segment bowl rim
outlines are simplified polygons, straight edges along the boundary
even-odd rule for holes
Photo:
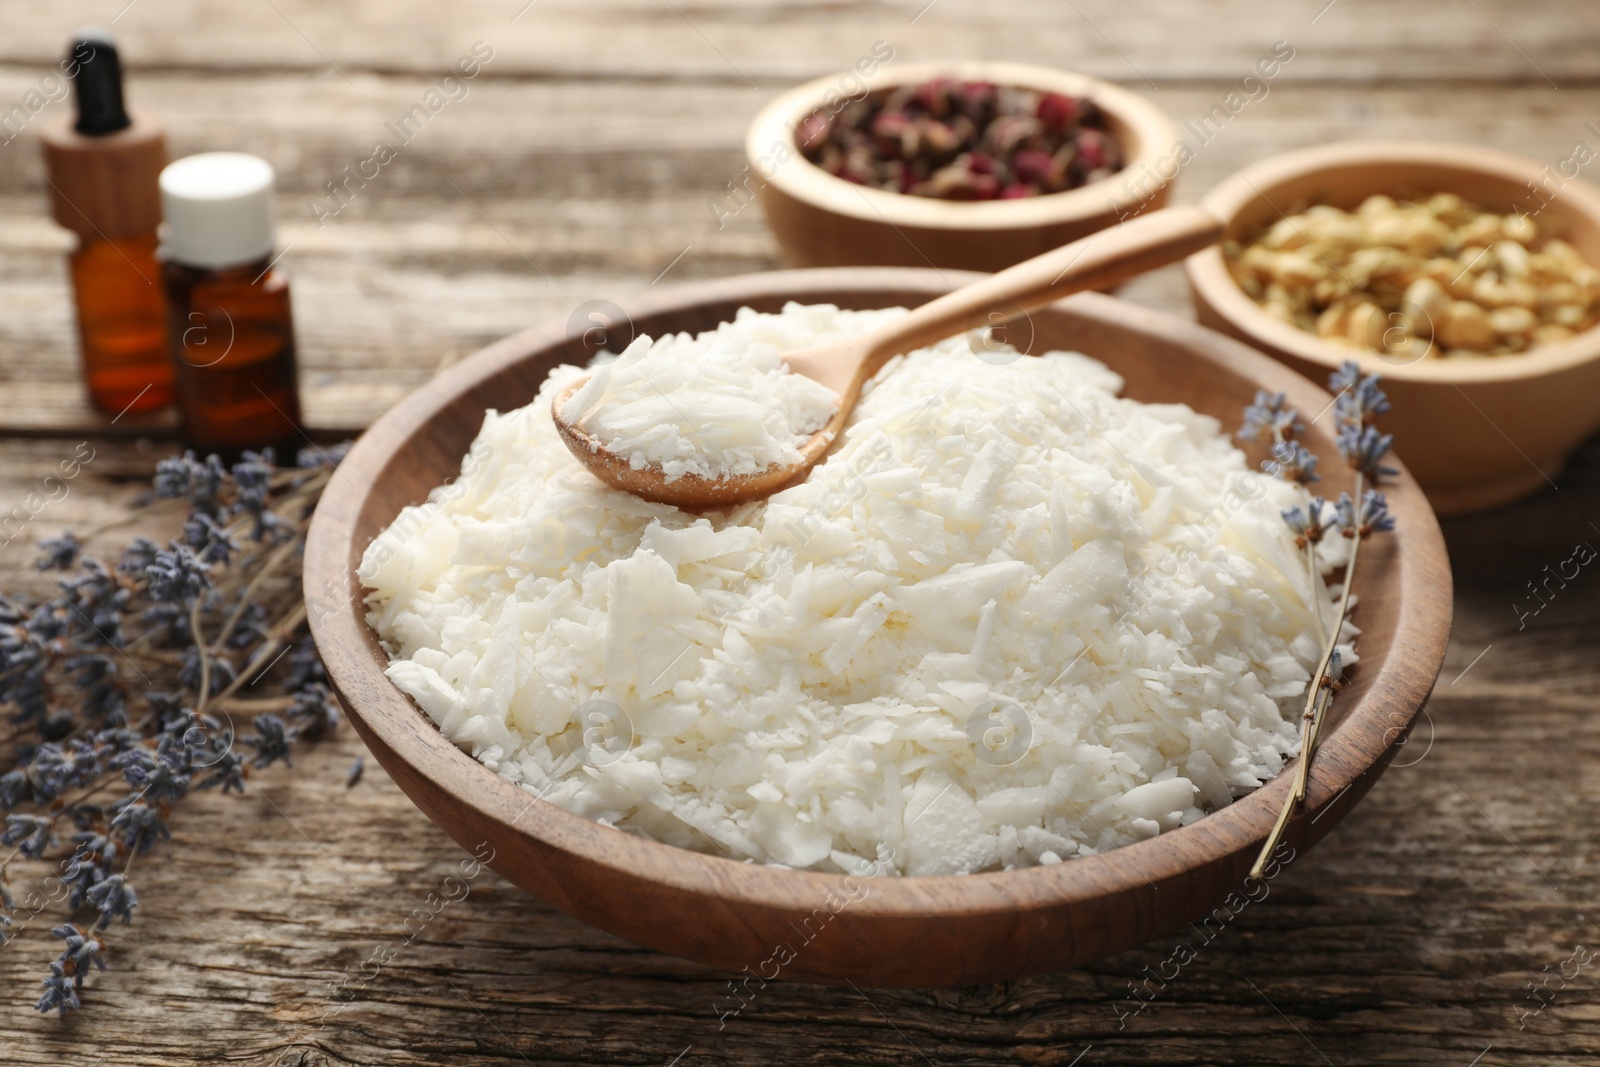
[[[1527,353],[1480,359],[1425,359],[1411,363],[1389,362],[1377,353],[1336,344],[1270,316],[1241,289],[1229,273],[1219,244],[1188,257],[1183,266],[1196,299],[1255,343],[1331,369],[1352,358],[1366,371],[1399,381],[1445,383],[1490,383],[1525,380],[1559,374],[1600,358],[1600,326],[1569,339],[1536,347]],[[1523,184],[1546,178],[1542,164],[1510,153],[1456,142],[1360,140],[1318,145],[1271,156],[1236,171],[1203,196],[1200,202],[1230,226],[1244,210],[1264,201],[1282,214],[1268,191],[1288,181],[1352,166],[1439,165]],[[1600,190],[1576,176],[1558,188],[1553,196],[1600,230]]]
[[[1179,137],[1177,127],[1165,113],[1140,95],[1088,74],[1038,65],[995,61],[956,61],[891,65],[861,77],[868,92],[947,76],[1088,97],[1134,132],[1136,149],[1117,173],[1073,190],[1015,200],[959,201],[913,196],[855,184],[829,174],[804,157],[795,140],[796,123],[815,110],[851,71],[825,75],[790,89],[765,105],[746,129],[745,153],[757,179],[788,195],[838,215],[875,223],[960,231],[1024,228],[1106,213],[1136,215],[1171,178],[1162,178],[1155,164],[1171,152]],[[1130,192],[1117,183],[1148,172],[1156,182],[1149,193]],[[789,154],[769,170],[760,164],[781,149]]]
[[[311,631],[333,685],[361,734],[391,774],[401,771],[474,812],[501,834],[520,834],[633,881],[639,879],[705,899],[764,908],[810,910],[829,893],[846,891],[853,876],[765,866],[683,849],[598,823],[530,796],[445,739],[431,720],[384,673],[385,660],[360,606],[364,592],[354,577],[355,528],[377,481],[404,443],[425,432],[432,417],[505,370],[557,344],[578,341],[585,325],[553,321],[505,338],[444,371],[384,414],[351,448],[315,511],[306,542],[304,581]],[[959,918],[1026,912],[1133,891],[1260,848],[1290,788],[1291,760],[1279,774],[1246,796],[1196,822],[1120,848],[1047,866],[961,875],[883,877],[849,909],[864,919]],[[1398,522],[1399,592],[1393,643],[1371,674],[1360,679],[1361,695],[1321,745],[1297,826],[1361,793],[1428,699],[1442,665],[1450,627],[1451,575],[1441,530],[1418,485],[1397,459],[1398,475],[1385,487]],[[932,296],[982,275],[920,268],[826,268],[752,274],[656,289],[623,306],[634,320],[708,303],[746,300],[780,291],[791,299],[844,289],[920,290]],[[1304,412],[1332,405],[1329,394],[1265,355],[1191,321],[1093,293],[1083,293],[1051,306],[1186,346],[1208,361],[1224,361],[1263,386],[1284,392]]]

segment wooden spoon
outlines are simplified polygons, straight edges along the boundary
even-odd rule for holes
[[[801,460],[793,465],[776,465],[752,474],[710,479],[687,473],[668,482],[660,466],[634,467],[560,413],[565,403],[587,379],[579,379],[555,395],[551,414],[566,446],[594,474],[609,485],[652,501],[693,509],[724,507],[769,495],[801,477],[825,456],[847,421],[865,383],[893,356],[925,347],[961,332],[1010,320],[1067,295],[1087,289],[1112,286],[1151,269],[1177,261],[1212,244],[1223,235],[1223,223],[1200,207],[1179,207],[1144,215],[1038,256],[942,296],[877,329],[840,343],[795,352],[783,357],[790,370],[816,380],[839,394],[839,406],[831,420],[800,448]]]

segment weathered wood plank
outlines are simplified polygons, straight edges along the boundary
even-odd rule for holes
[[[1299,52],[1286,77],[1344,82],[1440,79],[1549,82],[1565,87],[1600,75],[1600,59],[1588,45],[1600,24],[1600,11],[1580,0],[1528,4],[1510,0],[1417,0],[1401,5],[1375,0],[1214,1],[1203,5],[1145,5],[1106,0],[1010,0],[1000,8],[988,0],[886,0],[842,6],[829,0],[669,3],[664,0],[462,0],[446,5],[407,4],[401,10],[377,0],[333,5],[301,0],[245,5],[212,0],[139,0],[115,22],[132,62],[141,66],[200,70],[298,70],[322,80],[361,80],[365,74],[441,72],[481,39],[496,50],[486,76],[684,79],[769,86],[846,68],[876,40],[889,41],[902,61],[974,55],[1070,67],[1103,77],[1151,84],[1241,77],[1275,40],[1289,40]],[[66,35],[79,24],[107,21],[118,5],[94,0],[64,0],[11,21],[0,47],[0,61],[42,66],[58,61]]]

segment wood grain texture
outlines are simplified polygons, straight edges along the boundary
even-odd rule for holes
[[[973,56],[1053,64],[1148,88],[1177,80],[1237,80],[1277,38],[1292,41],[1305,55],[1294,76],[1351,82],[1430,79],[1534,82],[1569,87],[1600,75],[1600,60],[1587,44],[1600,29],[1600,12],[1580,0],[1533,5],[1512,0],[1477,0],[1467,7],[1445,0],[1418,0],[1402,5],[1366,0],[1296,0],[1280,3],[1228,0],[1200,5],[1139,5],[1110,0],[1012,0],[999,8],[984,0],[875,0],[846,6],[829,0],[676,0],[537,0],[465,0],[434,6],[363,0],[335,5],[302,0],[243,6],[222,0],[138,0],[139,8],[115,24],[131,62],[190,70],[293,69],[327,81],[442,71],[478,39],[495,46],[494,76],[681,79],[775,87],[844,68],[875,39],[889,40],[907,60]],[[10,20],[0,58],[44,65],[58,60],[62,42],[75,26],[111,17],[96,0],[64,0],[30,17]]]
[[[721,1028],[727,976],[629,945],[542,904],[487,871],[425,925],[412,916],[469,855],[423,817],[376,765],[347,793],[344,770],[363,746],[351,733],[306,754],[292,780],[275,771],[245,798],[202,795],[184,810],[168,862],[143,867],[139,925],[115,931],[113,969],[93,980],[85,1016],[60,1021],[30,1012],[51,948],[37,927],[0,952],[0,1063],[149,1065],[604,1064],[1024,1064],[1399,1064],[1429,1067],[1592,1064],[1599,1053],[1600,984],[1592,967],[1565,985],[1548,974],[1596,939],[1600,733],[1600,578],[1586,571],[1519,629],[1527,585],[1600,534],[1600,444],[1589,443],[1547,491],[1510,509],[1444,524],[1455,568],[1456,622],[1444,673],[1415,736],[1414,766],[1394,766],[1343,824],[1209,942],[1142,1008],[1131,990],[1198,938],[1169,937],[1082,969],[992,986],[927,993],[775,984]],[[892,17],[902,28],[922,5],[678,5],[725,51],[724,26],[772,33],[752,89],[690,30],[663,37],[661,4],[564,4],[542,24],[542,0],[519,19],[528,58],[496,65],[320,231],[305,203],[471,43],[480,11],[508,20],[521,5],[348,2],[306,23],[310,3],[273,0],[350,74],[346,84],[269,5],[140,0],[116,21],[134,69],[130,100],[162,115],[178,154],[222,146],[257,151],[278,163],[311,421],[319,405],[360,426],[449,363],[499,337],[593,299],[625,300],[660,284],[782,265],[753,208],[716,227],[706,203],[739,176],[743,125],[780,88],[850,63]],[[904,57],[971,56],[1061,64],[1149,90],[1115,49],[1120,48],[1160,86],[1158,103],[1180,121],[1214,105],[1292,16],[1297,59],[1179,174],[1175,200],[1189,202],[1236,168],[1275,151],[1357,136],[1454,138],[1556,162],[1600,117],[1594,4],[1476,2],[1517,48],[1457,0],[1340,0],[1311,24],[1324,2],[1175,5],[937,2],[911,29],[931,34]],[[82,439],[63,265],[66,237],[48,221],[32,123],[0,153],[0,421],[73,438],[0,441],[0,506],[13,507]],[[44,592],[22,540],[119,518],[168,444],[94,437],[96,460],[0,554],[0,586]],[[7,109],[41,78],[75,25],[109,20],[121,4],[0,2],[0,101]],[[1182,273],[1164,270],[1125,289],[1136,301],[1187,313]],[[1516,48],[1562,86],[1553,92]]]

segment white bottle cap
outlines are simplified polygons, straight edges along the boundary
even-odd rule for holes
[[[211,152],[185,157],[163,168],[159,181],[164,219],[162,230],[162,256],[174,262],[195,267],[222,268],[247,264],[270,254],[276,239],[271,201],[274,179],[273,167],[260,157],[234,152]]]

